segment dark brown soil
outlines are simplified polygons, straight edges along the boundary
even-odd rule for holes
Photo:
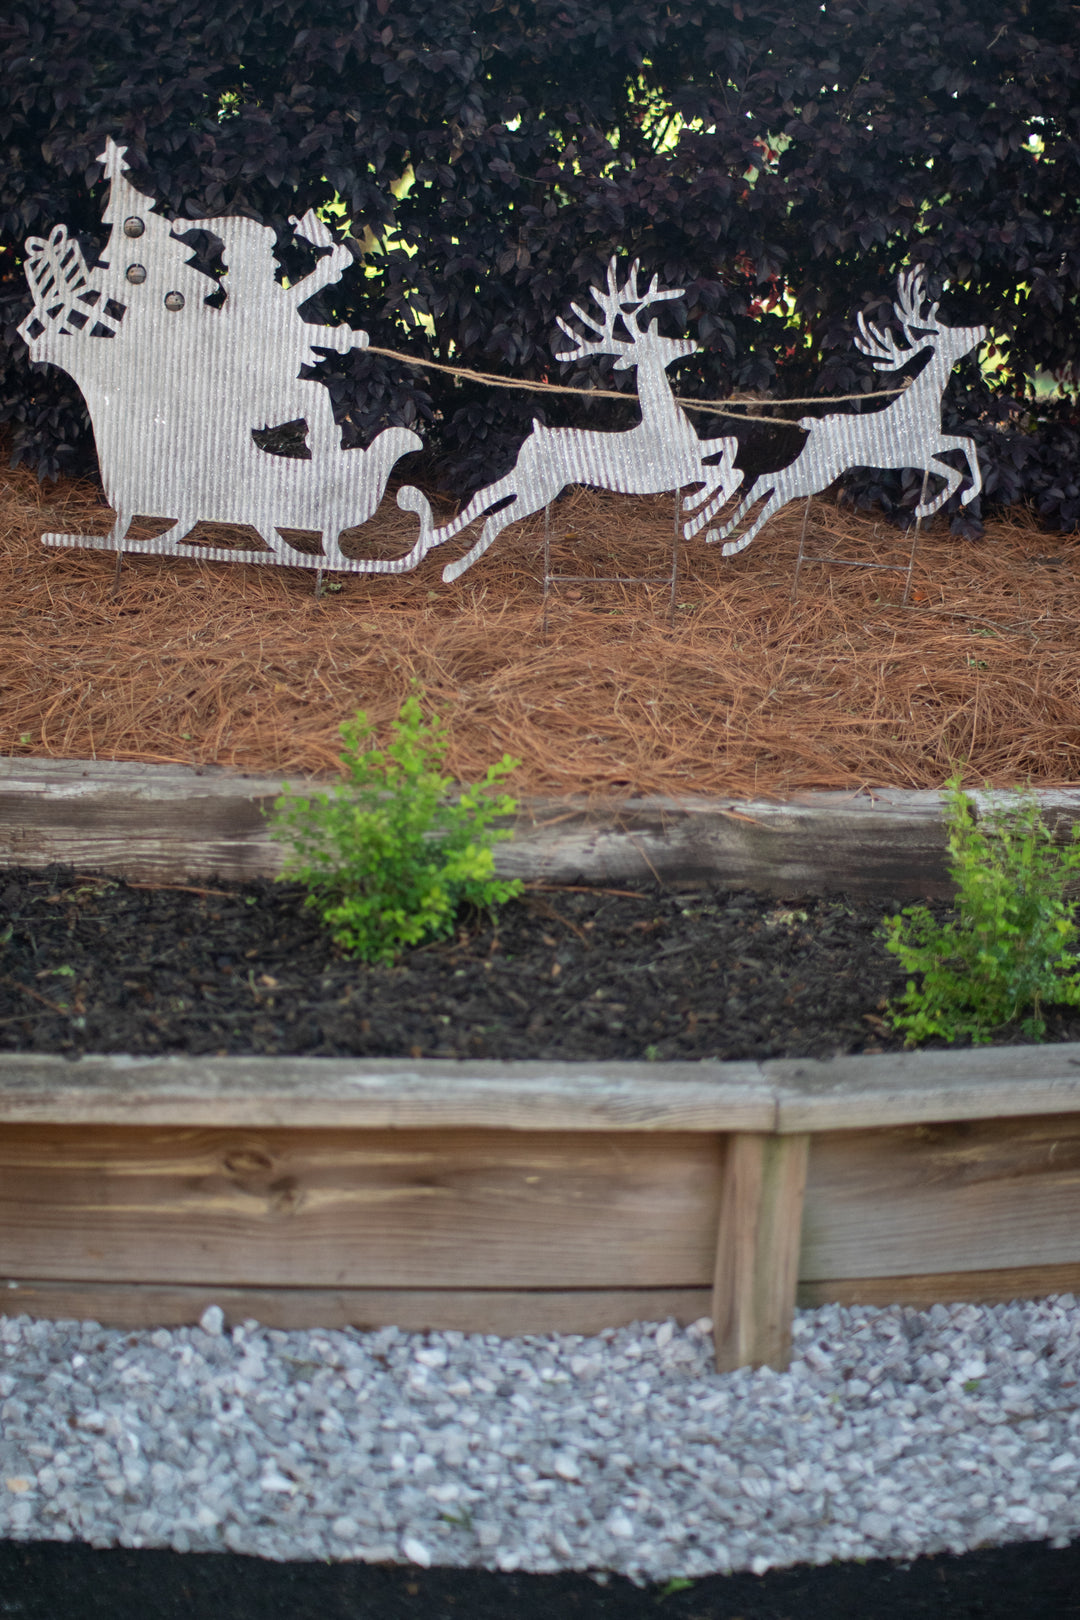
[[[1054,1551],[1043,1544],[1023,1544],[920,1559],[907,1566],[878,1561],[704,1578],[681,1590],[638,1588],[618,1577],[601,1586],[586,1574],[542,1576],[350,1564],[272,1563],[229,1555],[91,1549],[83,1545],[0,1543],[0,1614],[23,1620],[167,1620],[465,1620],[1022,1620],[1073,1620],[1080,1615],[1080,1544]]]
[[[261,882],[243,886],[144,887],[52,869],[0,873],[0,1049],[63,1052],[191,1052],[564,1060],[816,1057],[900,1047],[882,1019],[885,1000],[903,989],[904,975],[879,939],[880,920],[897,905],[821,897],[785,902],[720,890],[531,890],[495,917],[474,915],[448,940],[407,952],[393,967],[367,967],[336,950],[296,886]],[[1050,1012],[1049,1039],[1080,1039],[1080,1013]],[[1001,1041],[1020,1041],[1019,1031],[1005,1029]]]

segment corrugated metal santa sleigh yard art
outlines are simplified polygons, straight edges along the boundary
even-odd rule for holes
[[[614,356],[616,369],[635,368],[641,422],[623,432],[533,426],[510,473],[476,493],[457,517],[439,527],[421,490],[401,487],[397,503],[420,517],[420,535],[410,552],[397,559],[355,557],[342,550],[341,535],[367,522],[381,501],[394,464],[423,441],[405,427],[386,428],[365,448],[343,448],[326,386],[299,373],[329,351],[367,348],[367,333],[306,318],[301,310],[316,293],[339,279],[352,256],[313,212],[291,222],[296,233],[323,254],[309,275],[286,287],[276,278],[273,230],[238,215],[170,222],[129,182],[123,149],[110,139],[102,156],[110,188],[102,219],[111,227],[105,254],[91,267],[63,224],[25,243],[25,268],[34,306],[19,329],[34,361],[60,366],[79,384],[91,415],[105,495],[117,518],[107,536],[46,533],[45,545],[367,573],[402,573],[480,519],[484,526],[471,549],[443,569],[447,581],[462,575],[508,525],[547,506],[567,485],[585,484],[627,494],[682,492],[682,537],[689,540],[719,516],[743,484],[734,436],[702,437],[672,390],[667,368],[697,351],[692,339],[661,336],[656,308],[682,292],[640,285],[636,262],[621,282],[612,258],[604,286],[590,289],[596,310],[570,305],[579,330],[562,318],[557,324],[570,343],[555,359]],[[822,491],[849,467],[912,468],[925,472],[918,518],[936,510],[967,481],[964,504],[980,491],[981,477],[972,439],[941,432],[941,398],[953,366],[987,337],[985,327],[949,327],[926,305],[922,270],[902,272],[894,308],[906,343],[859,317],[856,345],[883,372],[896,371],[925,351],[926,365],[884,407],[800,418],[807,442],[787,466],[754,479],[732,514],[705,534],[729,555],[746,547],[767,520],[787,502]],[[254,527],[266,548],[216,547],[184,540],[201,521]],[[225,272],[221,283],[199,268],[181,235],[204,229],[220,241]],[[271,429],[299,422],[305,439],[299,455],[274,453]],[[168,520],[169,527],[152,539],[128,538],[135,517]],[[320,538],[318,553],[300,550],[281,531],[314,531]],[[941,458],[955,450],[965,459],[964,472]],[[927,499],[929,476],[944,480],[941,491]],[[730,539],[761,500],[763,507],[735,539]]]

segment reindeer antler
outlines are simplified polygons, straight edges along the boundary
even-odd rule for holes
[[[627,283],[618,296],[623,315],[630,313],[637,317],[641,310],[656,302],[673,300],[682,296],[684,288],[658,291],[658,274],[653,275],[648,290],[643,294],[639,293],[637,287],[637,275],[640,261],[634,260],[630,268]],[[613,258],[609,266],[609,288],[613,276],[615,261]],[[637,307],[627,313],[624,306],[629,302]]]
[[[572,312],[583,325],[596,335],[596,342],[581,338],[563,318],[557,317],[557,325],[575,346],[573,350],[558,353],[555,358],[565,361],[601,354],[631,355],[640,332],[638,318],[643,310],[655,303],[680,298],[684,289],[659,290],[658,275],[654,274],[645,293],[639,292],[637,283],[639,260],[633,260],[624,286],[618,286],[616,270],[617,258],[613,255],[608,265],[606,292],[594,286],[590,290],[593,298],[603,313],[602,321],[588,314],[576,303],[571,305]],[[630,341],[614,336],[615,323],[621,317],[631,335]]]
[[[933,335],[941,330],[937,319],[938,303],[932,304],[928,316],[921,313],[925,297],[923,267],[917,266],[899,274],[894,311],[908,341],[908,348],[899,348],[893,334],[876,325],[868,325],[863,312],[857,317],[858,333],[854,340],[857,348],[875,361],[874,369],[878,371],[897,370],[933,340],[929,337],[915,338],[916,328]]]
[[[905,272],[901,272],[898,278],[898,296],[893,306],[897,316],[908,336],[913,327],[931,331],[940,330],[937,315],[939,304],[935,301],[926,316],[921,312],[925,299],[925,274],[923,266],[917,266]]]

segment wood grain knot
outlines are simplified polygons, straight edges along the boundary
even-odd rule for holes
[[[232,1175],[243,1177],[270,1173],[274,1167],[274,1161],[265,1153],[252,1149],[235,1149],[226,1154],[223,1161],[225,1169]]]

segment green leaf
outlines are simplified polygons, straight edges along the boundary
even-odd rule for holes
[[[1037,798],[1029,791],[1004,807],[990,808],[978,823],[956,775],[946,785],[946,824],[951,876],[956,886],[956,920],[939,925],[925,906],[912,906],[883,922],[884,943],[908,971],[922,977],[909,980],[904,994],[886,1013],[893,1027],[904,1032],[908,1046],[935,1037],[981,1044],[990,1040],[995,1030],[1018,1020],[1029,1039],[1042,1040],[1046,1026],[1040,1010],[1044,1003],[1080,1005],[1080,959],[1071,948],[1076,940],[1075,901],[1065,897],[1080,871],[1080,829],[1074,828],[1070,844],[1056,844],[1040,816]]]
[[[521,893],[521,881],[496,879],[492,846],[513,834],[490,823],[517,810],[514,798],[489,792],[520,763],[508,756],[489,767],[482,782],[458,789],[441,770],[449,744],[448,729],[436,713],[427,721],[416,691],[403,702],[386,749],[371,746],[374,729],[363,710],[340,727],[344,781],[309,798],[292,794],[287,785],[275,805],[270,834],[288,847],[282,877],[296,879],[308,888],[307,904],[317,911],[341,949],[368,962],[391,963],[403,948],[449,934],[462,904],[492,908]]]
[[[668,1597],[692,1589],[695,1583],[691,1578],[680,1576],[673,1576],[660,1588],[657,1594],[657,1600],[662,1601]]]

